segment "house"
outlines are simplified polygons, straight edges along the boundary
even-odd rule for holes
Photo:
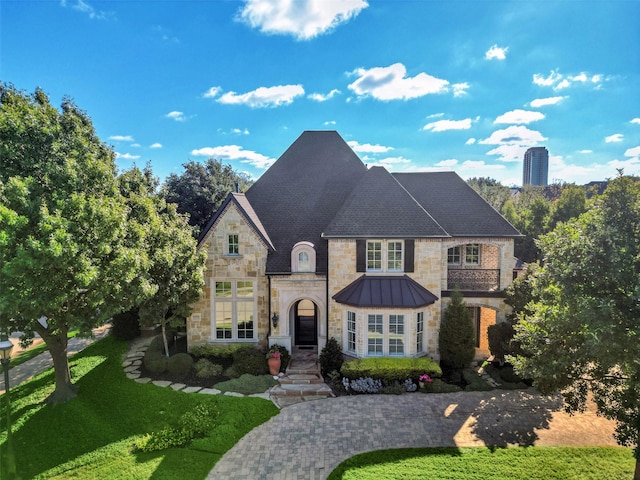
[[[382,167],[367,168],[336,131],[305,131],[245,193],[230,193],[203,231],[198,246],[207,250],[206,283],[187,323],[188,346],[244,342],[321,350],[329,337],[336,337],[344,352],[352,356],[438,356],[438,336],[440,321],[454,288],[460,288],[476,326],[477,355],[488,355],[487,326],[504,320],[509,308],[504,302],[504,289],[512,282],[515,263],[513,239],[521,234],[453,172],[411,173],[390,173]]]

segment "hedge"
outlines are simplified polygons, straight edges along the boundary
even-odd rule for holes
[[[407,379],[411,379],[417,381],[421,375],[427,374],[433,378],[442,376],[442,370],[437,362],[427,357],[413,358],[400,358],[381,357],[377,358],[366,358],[347,361],[341,366],[341,375],[351,380],[368,377],[381,380],[383,383],[388,384],[395,382],[402,382]]]

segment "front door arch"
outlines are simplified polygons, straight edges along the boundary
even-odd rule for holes
[[[299,346],[317,346],[317,323],[318,317],[317,313],[318,309],[315,303],[307,299],[303,299],[295,303],[294,308],[294,320],[295,344]]]

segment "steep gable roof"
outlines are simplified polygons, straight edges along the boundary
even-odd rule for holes
[[[323,237],[402,237],[406,238],[417,237],[447,237],[447,233],[442,228],[387,170],[382,167],[371,167],[361,179],[334,218],[324,231]]]
[[[366,167],[336,131],[305,131],[247,191],[246,196],[273,243],[275,251],[270,252],[267,262],[267,273],[290,273],[290,253],[293,246],[300,241],[309,241],[315,245],[317,272],[326,272],[328,263],[327,242],[321,239],[321,234],[329,222],[335,215],[359,180],[366,173]]]
[[[235,204],[248,223],[265,244],[272,249],[275,248],[265,229],[250,203],[244,194],[235,192],[229,194],[221,206],[217,209],[215,213],[208,223],[202,231],[198,240],[198,247],[204,242],[210,231],[227,208],[230,203]]]
[[[521,235],[515,228],[460,177],[454,172],[424,172],[420,173],[394,173],[393,175],[416,200],[436,221],[450,236],[498,236],[515,237]]]

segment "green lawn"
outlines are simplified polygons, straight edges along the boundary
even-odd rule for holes
[[[19,476],[23,479],[31,478],[126,479],[203,479],[223,454],[250,430],[278,413],[278,409],[269,401],[258,398],[243,398],[182,393],[148,384],[142,385],[126,378],[121,365],[123,355],[127,350],[127,343],[112,336],[93,344],[72,358],[71,365],[72,378],[79,388],[79,397],[65,404],[53,406],[42,404],[43,400],[52,392],[54,379],[52,369],[11,390],[13,444]],[[152,453],[135,452],[134,441],[146,434],[177,423],[182,414],[205,402],[215,403],[220,413],[217,425],[208,437],[196,440],[187,448],[174,448]],[[7,450],[6,420],[6,396],[0,397],[0,446],[3,454]]]
[[[332,480],[388,480],[392,479],[413,480],[605,480],[633,479],[635,464],[631,449],[610,447],[594,448],[554,447],[510,447],[497,449],[481,448],[455,448],[403,449],[376,451],[357,455],[339,465],[327,479]]]
[[[48,350],[47,345],[43,342],[34,347],[29,348],[23,351],[19,354],[12,358],[9,367],[10,369],[15,367],[27,361]],[[78,330],[73,330],[68,333],[67,338],[69,339],[73,338],[78,334]]]

